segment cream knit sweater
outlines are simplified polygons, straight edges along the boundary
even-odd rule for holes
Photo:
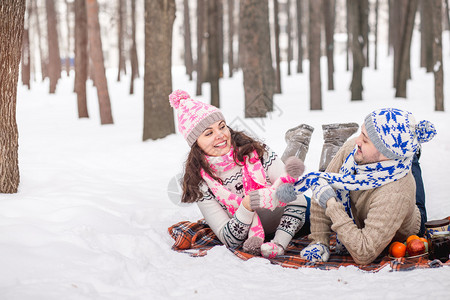
[[[333,200],[329,200],[326,211],[314,201],[311,201],[311,233],[308,238],[314,243],[319,242],[329,246],[329,238],[331,230],[337,233],[340,241],[344,244],[357,264],[367,264],[375,260],[392,240],[404,241],[409,235],[418,233],[420,229],[421,215],[415,203],[415,182],[411,170],[406,176],[396,181],[371,190],[350,192],[352,212],[355,219],[355,223],[345,212],[343,205]],[[327,168],[326,172],[337,173],[348,155],[354,148],[356,138],[346,142],[333,159]]]

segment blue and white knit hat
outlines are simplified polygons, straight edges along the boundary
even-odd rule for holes
[[[380,153],[390,159],[400,159],[414,155],[422,143],[430,141],[436,134],[436,130],[434,126],[431,122],[424,120],[416,123],[414,116],[409,112],[394,108],[386,108],[373,111],[365,119],[364,123],[369,138]]]

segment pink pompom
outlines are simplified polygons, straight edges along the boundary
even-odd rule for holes
[[[176,108],[177,109],[179,107],[181,99],[182,100],[189,99],[190,97],[190,95],[186,92],[182,90],[176,90],[169,95],[169,101],[172,107]]]

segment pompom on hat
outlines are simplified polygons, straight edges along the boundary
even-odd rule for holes
[[[171,106],[177,111],[178,127],[179,132],[182,133],[190,148],[195,143],[198,138],[208,126],[218,121],[225,120],[221,111],[217,107],[198,101],[192,99],[187,92],[180,90],[176,90],[169,95],[169,101]]]
[[[364,124],[369,138],[380,153],[390,159],[402,159],[406,157],[410,157],[414,155],[422,143],[430,141],[437,134],[435,127],[431,122],[424,120],[416,123],[414,116],[409,112],[394,108],[386,108],[373,111],[365,119]]]

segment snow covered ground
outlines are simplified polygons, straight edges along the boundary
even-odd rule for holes
[[[195,205],[179,205],[173,192],[169,198],[168,189],[176,193],[176,186],[169,185],[170,180],[180,172],[189,149],[181,134],[175,134],[159,140],[142,142],[143,111],[142,78],[136,81],[135,95],[128,95],[128,78],[119,83],[115,81],[115,70],[109,70],[109,87],[115,125],[100,126],[96,90],[90,86],[88,95],[90,119],[78,119],[72,78],[63,77],[55,95],[48,95],[48,83],[33,82],[31,91],[19,86],[17,106],[17,121],[19,129],[19,158],[21,181],[18,194],[0,194],[0,299],[43,299],[264,299],[290,297],[298,298],[377,299],[401,299],[424,297],[428,299],[448,299],[450,291],[450,268],[415,270],[407,272],[393,272],[387,267],[376,273],[365,273],[354,266],[331,271],[312,269],[287,269],[273,265],[261,258],[242,261],[222,246],[215,247],[203,258],[193,258],[171,250],[172,240],[167,233],[167,227],[181,220],[197,221],[202,216]],[[394,99],[395,91],[391,88],[392,70],[390,58],[381,58],[378,71],[364,69],[364,101],[351,102],[348,88],[352,73],[346,72],[344,58],[336,59],[335,91],[326,91],[326,68],[323,60],[323,111],[309,111],[308,72],[287,77],[283,68],[282,95],[275,95],[275,111],[264,119],[249,120],[243,118],[242,72],[231,78],[225,77],[220,84],[222,109],[230,125],[252,131],[281,155],[285,147],[284,132],[303,122],[316,127],[305,163],[308,170],[317,170],[322,146],[322,124],[340,122],[362,122],[365,115],[375,108],[392,106],[411,110],[418,120],[427,119],[436,125],[439,134],[429,144],[424,144],[421,162],[427,197],[428,219],[438,219],[450,215],[448,173],[450,169],[450,83],[449,54],[444,51],[446,112],[434,112],[434,77],[418,67],[417,51],[413,51],[412,80],[408,82],[408,99]],[[173,89],[184,89],[195,97],[195,82],[188,81],[183,68],[173,67]],[[204,84],[204,97],[195,98],[209,101],[209,86]],[[443,35],[444,50],[448,49],[448,35]]]

